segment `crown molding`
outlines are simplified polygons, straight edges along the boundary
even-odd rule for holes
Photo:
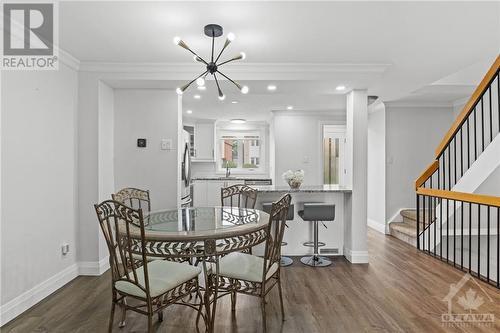
[[[447,102],[425,101],[407,101],[409,102],[401,101],[390,101],[388,102],[383,102],[386,107],[390,107],[395,108],[393,107],[404,108],[450,108],[453,106],[453,102]]]
[[[392,65],[383,63],[379,64],[361,63],[357,64],[343,63],[241,63],[224,66],[233,73],[249,73],[256,74],[260,73],[293,74],[312,74],[325,76],[332,73],[363,73],[382,74]],[[186,74],[193,75],[193,72],[199,72],[202,68],[201,64],[191,63],[124,63],[102,62],[80,62],[80,71],[85,72],[127,73],[153,73]]]
[[[68,52],[60,48],[56,48],[58,49],[59,58],[59,61],[75,71],[79,71],[80,65],[81,63],[78,59]]]
[[[346,116],[346,110],[344,109],[333,109],[329,110],[271,110],[272,115],[275,116],[324,116],[328,117],[335,116]]]

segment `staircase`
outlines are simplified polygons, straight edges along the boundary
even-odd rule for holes
[[[403,222],[393,222],[389,224],[390,234],[395,237],[411,245],[416,247],[417,243],[417,215],[421,216],[420,217],[420,222],[419,229],[422,230],[424,229],[424,215],[427,216],[425,226],[428,226],[429,222],[429,218],[430,214],[423,214],[423,212],[417,213],[416,209],[405,209],[400,212]]]
[[[472,193],[487,176],[488,170],[483,166],[489,166],[493,170],[500,162],[500,155],[487,153],[499,150],[500,122],[500,57],[499,55],[437,148],[434,160],[415,182],[417,209],[402,211],[403,223],[390,223],[391,234],[412,244],[425,253],[444,261],[477,278],[500,288],[500,196],[485,195]]]

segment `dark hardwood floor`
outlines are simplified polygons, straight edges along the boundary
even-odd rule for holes
[[[423,332],[500,332],[500,291],[480,281],[481,286],[487,294],[482,296],[484,301],[480,308],[482,313],[492,313],[496,316],[494,326],[463,325],[459,327],[446,327],[441,324],[441,314],[447,312],[447,304],[443,300],[449,290],[450,284],[458,282],[464,274],[452,267],[418,251],[410,246],[394,238],[369,230],[368,234],[370,261],[368,265],[351,265],[344,259],[337,259],[332,267],[315,269],[296,263],[292,266],[283,269],[283,279],[286,320],[282,323],[279,313],[279,301],[277,291],[271,292],[267,309],[268,332]],[[106,332],[110,307],[110,272],[100,277],[79,277],[1,329],[0,332]],[[219,301],[216,322],[216,332],[261,332],[261,315],[258,299],[239,295],[236,316],[232,318],[230,310],[230,300],[228,296]],[[158,332],[194,332],[194,311],[181,306],[174,306],[166,310],[164,322],[156,324]],[[126,328],[118,329],[118,315],[115,316],[115,332],[145,332],[146,317],[129,312]]]

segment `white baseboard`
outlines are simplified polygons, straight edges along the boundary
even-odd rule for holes
[[[99,276],[101,275],[109,269],[109,256],[108,256],[98,261],[100,262],[79,262],[78,265],[78,274],[84,276]]]
[[[98,262],[80,262],[72,265],[41,283],[20,295],[0,307],[0,327],[4,325],[24,312],[42,300],[80,275],[84,275],[97,276],[101,275],[109,269],[109,257],[106,257]]]
[[[369,262],[369,258],[368,251],[353,251],[349,249],[344,247],[344,255],[346,259],[350,262],[354,264],[362,264],[367,263]]]
[[[367,222],[368,227],[369,227],[383,234],[386,234],[386,228],[385,224],[380,223],[372,219],[368,219]]]
[[[78,276],[78,264],[75,263],[67,268],[13,299],[0,307],[0,327],[4,325],[48,296],[71,281]]]

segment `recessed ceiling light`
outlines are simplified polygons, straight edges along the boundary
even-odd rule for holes
[[[200,99],[201,97],[201,96],[197,94],[193,96],[195,99]]]
[[[197,88],[198,90],[202,90],[202,91],[206,90],[206,86],[198,86]]]
[[[290,105],[286,107],[288,111],[289,110],[293,110],[293,106],[291,105]]]
[[[186,113],[188,114],[192,114],[193,111],[191,110],[187,110]]]
[[[340,85],[336,87],[337,92],[338,91],[342,91],[346,89],[347,88],[343,85]]]
[[[238,104],[238,101],[233,101],[230,103],[234,104]]]
[[[277,89],[276,85],[268,85],[267,88],[267,90],[271,91],[275,91]]]
[[[234,119],[230,120],[231,123],[238,124],[242,124],[246,123],[246,120],[244,119]]]

